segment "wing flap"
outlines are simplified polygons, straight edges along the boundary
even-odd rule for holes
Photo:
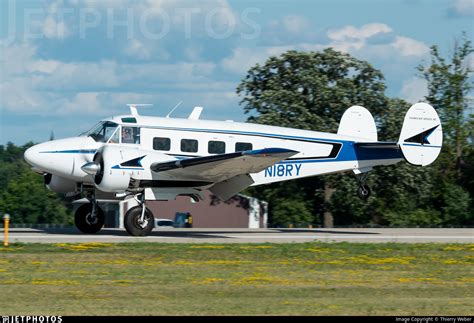
[[[247,174],[241,174],[215,184],[211,187],[209,189],[213,194],[217,196],[221,199],[225,201],[241,191],[254,183],[253,179]]]

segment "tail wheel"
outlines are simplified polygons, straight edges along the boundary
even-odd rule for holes
[[[136,206],[127,211],[124,218],[124,225],[128,233],[133,236],[147,236],[152,230],[154,226],[154,216],[152,212],[147,208],[146,208],[144,216],[142,221],[142,210],[143,206]]]
[[[91,203],[82,205],[78,208],[75,214],[75,225],[81,232],[90,234],[99,232],[104,225],[105,221],[105,217],[104,213],[100,207],[98,206],[95,207],[95,214],[92,214],[93,207]]]
[[[370,188],[366,185],[360,185],[358,188],[357,192],[360,199],[367,200],[371,194],[371,192]]]

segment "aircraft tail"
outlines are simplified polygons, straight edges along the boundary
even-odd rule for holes
[[[338,129],[337,133],[338,135],[355,137],[359,138],[365,142],[377,142],[377,131],[375,122],[370,112],[365,108],[361,106],[352,106],[345,111],[341,119]]]
[[[441,123],[438,114],[432,106],[426,103],[417,103],[412,105],[406,114],[404,120],[398,143],[401,150],[406,161],[413,165],[426,166],[435,161],[441,151],[443,136]]]

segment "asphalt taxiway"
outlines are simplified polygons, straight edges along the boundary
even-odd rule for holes
[[[194,228],[190,229],[166,229],[154,230],[148,237],[130,237],[124,229],[112,229],[106,228],[95,234],[83,234],[74,228],[64,229],[33,229],[15,228],[9,230],[9,241],[27,243],[69,243],[102,242],[112,243],[127,242],[191,243],[288,243],[317,241],[324,242],[387,243],[391,242],[404,243],[465,243],[474,244],[474,228],[453,229],[449,228],[412,228],[408,229],[400,228],[358,228],[310,229],[201,229]],[[0,229],[0,240],[3,240],[3,229]]]

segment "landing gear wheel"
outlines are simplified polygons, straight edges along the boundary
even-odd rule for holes
[[[75,214],[75,224],[78,229],[82,232],[91,234],[92,233],[96,233],[101,230],[105,222],[105,216],[101,208],[98,206],[95,207],[95,215],[92,214],[93,207],[92,203],[82,205],[78,208]]]
[[[143,206],[136,206],[127,211],[124,218],[124,225],[128,233],[133,236],[147,236],[151,232],[154,227],[154,217],[151,211],[147,207],[142,222],[141,219]]]
[[[367,200],[370,195],[371,195],[371,191],[369,187],[366,185],[360,185],[358,188],[357,193],[360,199]]]

